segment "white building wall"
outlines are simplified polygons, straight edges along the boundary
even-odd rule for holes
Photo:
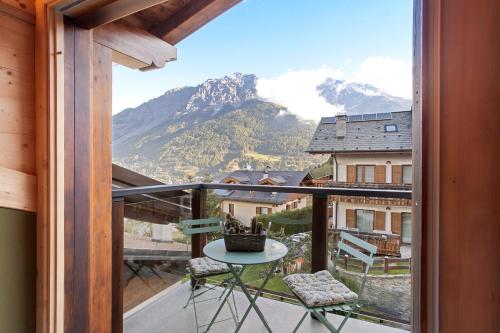
[[[369,205],[363,204],[353,203],[337,202],[337,222],[338,228],[347,228],[346,221],[346,209],[362,209],[378,211],[382,211],[386,212],[385,232],[391,233],[391,212],[397,212],[399,213],[404,212],[411,213],[411,207],[397,206],[390,206],[390,210],[385,209],[389,206],[381,205]]]
[[[338,171],[338,177],[337,181],[342,182],[347,182],[347,165],[386,165],[386,183],[392,183],[392,165],[407,165],[412,164],[412,158],[411,153],[392,153],[388,154],[382,153],[367,153],[361,154],[337,155]]]
[[[256,207],[266,207],[272,209],[272,213],[280,212],[286,210],[286,206],[288,203],[291,207],[294,202],[297,202],[297,209],[304,208],[307,206],[307,201],[305,197],[300,199],[294,200],[282,205],[276,205],[264,203],[245,202],[239,201],[222,201],[221,204],[222,211],[225,213],[229,213],[229,204],[234,204],[234,217],[239,220],[247,226],[250,226],[251,220],[256,214]]]

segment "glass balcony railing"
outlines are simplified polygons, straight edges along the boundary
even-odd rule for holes
[[[126,320],[150,302],[165,297],[172,297],[171,291],[189,280],[186,268],[188,259],[202,255],[203,245],[222,236],[215,234],[204,236],[185,237],[181,227],[181,220],[218,216],[230,212],[241,221],[249,224],[250,218],[254,216],[267,227],[271,221],[269,237],[278,240],[288,247],[289,253],[278,266],[264,291],[264,297],[275,301],[294,303],[295,299],[281,279],[288,274],[331,269],[339,233],[339,229],[332,229],[329,200],[334,196],[372,197],[411,200],[411,191],[404,189],[353,188],[335,187],[294,187],[211,183],[207,184],[161,185],[138,187],[117,188],[113,189],[113,256],[114,264],[113,283],[113,320]],[[370,274],[366,291],[366,302],[357,316],[405,328],[409,326],[410,274],[410,259],[386,257],[394,241],[399,242],[399,236],[387,237],[369,233],[365,235],[359,232],[355,235],[385,250],[376,260]],[[336,275],[348,286],[356,290],[357,276],[362,265],[354,259],[342,256]],[[257,265],[246,270],[242,279],[251,289],[260,285],[268,268]],[[232,191],[240,191],[245,201],[231,201],[223,196]],[[216,278],[206,282],[212,285],[220,281]],[[263,201],[268,200],[268,204],[258,203]],[[172,298],[170,302],[181,302]]]

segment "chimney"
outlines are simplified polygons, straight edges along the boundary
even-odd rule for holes
[[[266,166],[263,176],[263,179],[267,179],[269,176],[268,171],[270,168],[270,166]]]
[[[345,114],[340,114],[336,116],[336,137],[339,138],[344,138],[346,135],[346,129],[347,115]]]

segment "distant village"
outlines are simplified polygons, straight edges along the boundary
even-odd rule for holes
[[[222,178],[221,183],[284,186],[326,186],[363,187],[389,189],[412,189],[412,139],[411,135],[412,115],[411,111],[395,112],[349,116],[343,115],[322,118],[310,143],[307,152],[311,154],[329,155],[331,163],[330,172],[319,178],[313,178],[310,172],[274,170],[252,170],[249,166],[244,170],[235,171]],[[402,244],[411,244],[411,200],[364,197],[332,196],[329,199],[329,228],[334,229],[344,229],[364,233],[384,236],[398,235]],[[222,211],[231,214],[245,223],[249,223],[254,215],[269,214],[304,208],[307,204],[306,195],[296,194],[216,190],[216,194],[220,198]]]

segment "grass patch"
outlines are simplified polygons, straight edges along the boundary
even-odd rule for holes
[[[246,268],[242,276],[242,280],[245,284],[250,286],[256,288],[260,287],[263,282],[265,278],[265,274],[269,271],[270,267],[269,264],[262,264],[260,265],[251,265]],[[283,293],[291,294],[287,287],[283,281],[281,275],[276,275],[271,277],[265,287],[266,291],[267,290]],[[210,278],[207,280],[217,283],[222,281],[228,278],[232,275],[228,273],[229,274],[218,275]],[[190,276],[188,273],[182,281],[184,282],[190,280]]]
[[[245,153],[244,156],[251,159],[259,161],[264,161],[279,162],[281,159],[281,157],[277,156],[262,154],[255,152],[247,152],[249,153]]]

